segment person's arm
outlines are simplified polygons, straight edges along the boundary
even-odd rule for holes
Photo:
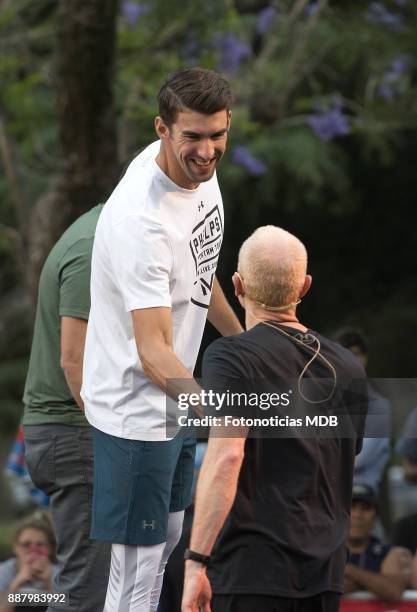
[[[225,438],[221,437],[210,437],[207,449],[199,476],[197,487],[195,510],[190,546],[192,550],[204,555],[209,555],[217,537],[231,508],[236,495],[237,483],[244,455],[244,448],[247,432],[242,430],[242,437]],[[216,426],[216,435],[218,435]]]
[[[244,331],[242,325],[228,302],[216,277],[215,276],[213,283],[211,298],[207,317],[209,321],[217,330],[222,336],[238,334]]]
[[[83,401],[80,395],[82,379],[83,363],[83,357],[87,327],[87,321],[79,318],[64,316],[61,319],[61,364],[67,383],[74,398],[81,410],[84,410],[84,406]]]
[[[204,555],[210,555],[215,541],[222,527],[235,499],[238,479],[244,455],[244,447],[247,434],[247,429],[241,429],[241,437],[226,438],[222,437],[210,437],[197,485],[195,511],[190,544],[190,550]],[[186,560],[185,567],[184,589],[182,604],[182,612],[193,612],[199,610],[199,606],[206,612],[210,611],[209,601],[211,594],[210,586],[206,573],[206,567],[200,563],[192,560]]]
[[[398,576],[403,582],[404,590],[409,584],[411,579],[412,569],[413,557],[410,551],[404,547],[393,547],[386,556],[381,566],[381,574],[391,579],[392,576],[396,577]]]
[[[80,409],[84,411],[84,405],[80,395],[82,378],[83,358],[87,325],[90,308],[90,289],[91,261],[93,237],[80,239],[66,251],[59,263],[59,311],[61,330],[61,348],[60,363],[71,393]]]
[[[38,580],[43,582],[45,592],[53,592],[53,566],[48,557],[41,557],[33,561],[31,566],[33,574],[33,579]]]
[[[18,591],[22,585],[31,582],[33,579],[33,573],[31,568],[29,564],[25,563],[20,566],[20,568],[8,587],[8,592],[13,593]]]
[[[401,556],[398,550],[392,549],[385,559],[380,572],[374,572],[360,568],[352,564],[347,564],[345,571],[345,579],[352,580],[363,589],[367,590],[383,600],[390,601],[395,601],[400,600],[407,584],[403,564],[400,558]]]
[[[344,576],[344,591],[343,591],[345,594],[354,592],[359,591],[361,590],[361,586],[354,580],[345,573]]]
[[[201,389],[190,373],[176,355],[173,348],[173,341],[171,308],[165,307],[139,309],[132,311],[132,317],[136,343],[138,352],[145,375],[171,397],[176,397],[180,392],[193,393],[200,393]],[[181,382],[186,379],[186,384]]]
[[[0,612],[13,612],[15,609],[15,605],[12,603],[7,603],[7,597],[8,593],[6,592],[1,592],[0,590]]]

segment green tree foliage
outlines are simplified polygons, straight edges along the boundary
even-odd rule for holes
[[[206,2],[161,0],[121,1],[118,17],[114,85],[117,113],[117,135],[120,168],[127,164],[137,150],[154,138],[155,94],[167,73],[181,66],[198,64],[225,72],[232,82],[236,98],[229,148],[219,174],[226,206],[226,237],[219,275],[228,283],[241,241],[259,224],[279,224],[299,234],[309,247],[316,288],[303,306],[301,315],[313,326],[329,331],[345,323],[359,324],[369,332],[374,349],[370,364],[378,375],[414,375],[417,350],[414,343],[403,343],[405,329],[415,334],[417,321],[410,305],[416,299],[414,283],[416,239],[413,233],[414,208],[417,107],[416,83],[417,5],[410,0],[353,1],[339,2],[296,0],[213,0]],[[28,299],[22,277],[27,265],[23,227],[37,199],[47,190],[48,182],[66,165],[61,146],[57,98],[64,96],[55,64],[59,39],[58,0],[3,0],[0,4],[0,277],[0,321],[9,339],[0,345],[2,361],[26,357],[30,338],[30,323],[24,307]],[[93,204],[86,197],[85,210]]]

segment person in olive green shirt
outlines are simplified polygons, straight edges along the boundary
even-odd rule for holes
[[[90,540],[91,510],[93,467],[92,443],[90,427],[84,415],[80,394],[85,337],[90,307],[90,280],[91,258],[95,229],[103,205],[99,205],[77,219],[66,231],[52,249],[45,263],[40,277],[37,309],[32,347],[23,400],[25,405],[23,420],[25,436],[25,459],[33,483],[50,497],[52,517],[57,539],[57,553],[60,570],[55,580],[54,591],[66,593],[69,600],[66,610],[81,612],[103,612],[110,561],[110,547],[108,543]],[[47,612],[57,610],[52,603]]]

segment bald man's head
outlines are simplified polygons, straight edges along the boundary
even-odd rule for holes
[[[245,288],[245,295],[252,300],[268,306],[277,307],[282,306],[296,302],[304,285],[307,269],[307,252],[302,242],[293,235],[279,227],[269,225],[258,228],[243,244],[239,252],[238,263],[238,270],[243,280]]]

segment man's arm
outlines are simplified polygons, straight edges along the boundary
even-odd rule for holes
[[[392,549],[388,554],[383,563],[380,572],[374,572],[363,569],[351,564],[347,564],[345,571],[346,578],[353,581],[362,588],[374,594],[381,599],[388,601],[396,601],[400,600],[407,584],[407,580],[406,575],[409,575],[404,566],[404,561],[402,557],[402,551],[398,549]]]
[[[205,555],[209,555],[235,499],[238,479],[244,455],[244,446],[247,434],[247,429],[242,429],[238,438],[210,437],[206,453],[200,473],[197,487],[195,511],[190,546],[192,551]],[[209,603],[211,592],[205,566],[192,560],[187,560],[185,566],[184,589],[182,603],[182,612],[192,612],[202,609],[206,612],[210,610]]]
[[[217,537],[231,508],[236,495],[238,479],[244,455],[244,448],[247,432],[242,430],[242,437],[225,438],[221,437],[210,437],[207,449],[199,476],[197,487],[195,510],[190,546],[192,550],[204,555],[209,555]],[[218,426],[215,433],[218,433]]]
[[[226,336],[238,334],[244,331],[242,325],[228,302],[216,277],[214,279],[210,303],[208,311],[208,320],[217,330],[222,336]]]
[[[83,319],[66,316],[61,316],[61,359],[60,361],[67,383],[74,398],[81,410],[84,410],[84,405],[80,393],[82,381],[83,361],[84,350],[87,327],[87,321]]]
[[[166,393],[175,398],[182,392],[191,393],[201,393],[201,388],[194,380],[192,375],[178,358],[175,353],[173,347],[172,320],[171,309],[167,307],[155,307],[135,310],[131,312],[137,348],[144,372],[148,378],[162,389]],[[186,383],[181,382],[186,379]]]

